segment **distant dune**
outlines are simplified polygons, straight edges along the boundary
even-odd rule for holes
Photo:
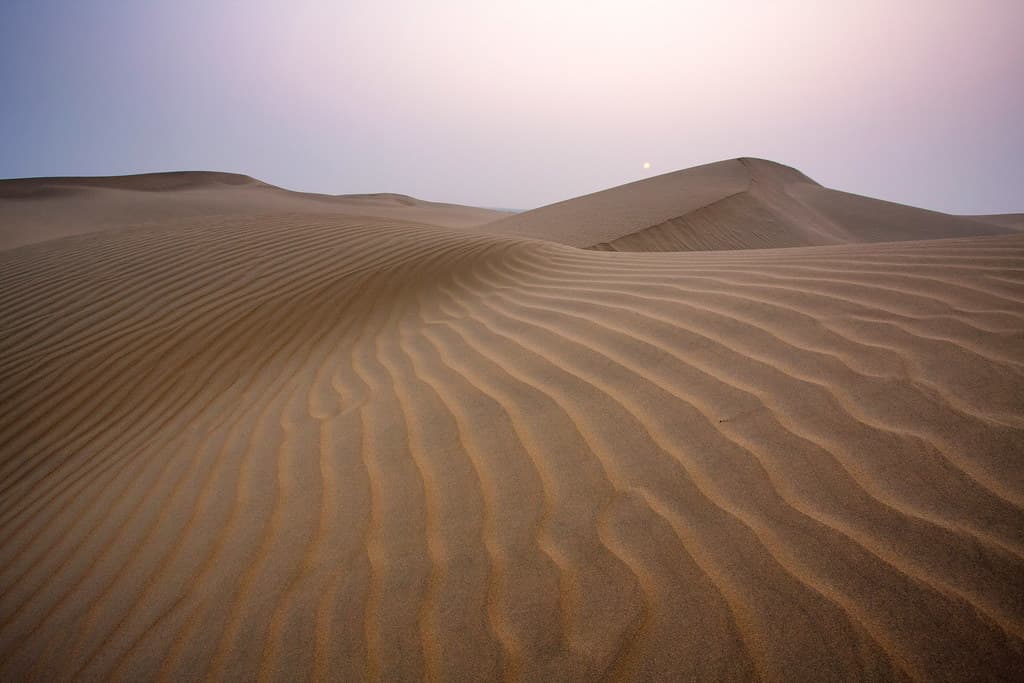
[[[487,232],[549,240],[573,246],[612,251],[689,251],[787,247],[960,237],[1010,233],[1022,225],[1019,216],[954,216],[827,189],[790,167],[761,159],[741,158],[670,173],[513,215],[487,225]]]
[[[500,211],[424,201],[398,194],[343,195],[336,196],[288,191],[243,175],[211,172],[171,172],[126,176],[0,180],[0,250],[72,235],[156,223],[175,219],[233,215],[259,216],[271,213],[301,212],[328,215],[365,215],[447,227],[466,227],[492,221],[508,214]]]
[[[199,174],[0,182],[0,226],[8,247],[0,257],[0,681],[27,680],[780,680],[1014,680],[1024,668],[1024,236],[996,219],[953,217],[827,190],[792,169],[759,160],[737,160],[670,174],[469,228],[494,213],[388,195],[329,198],[285,192],[241,175]]]
[[[981,215],[968,217],[976,220],[991,223],[1015,229],[1019,231],[1024,231],[1024,214],[1005,214],[1003,215]]]

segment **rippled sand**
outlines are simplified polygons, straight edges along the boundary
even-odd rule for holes
[[[598,679],[1011,679],[1024,668],[1024,232],[963,218],[964,238],[923,240],[912,225],[898,242],[875,243],[867,227],[854,240],[805,222],[805,234],[827,234],[831,247],[739,243],[743,222],[724,213],[702,223],[697,206],[657,223],[640,216],[620,236],[590,234],[585,216],[601,208],[583,198],[566,215],[585,218],[547,223],[548,240],[523,234],[543,221],[531,211],[479,229],[432,226],[430,206],[410,219],[305,211],[194,213],[135,227],[98,227],[0,252],[0,680]],[[855,220],[816,201],[816,211],[850,234]],[[743,175],[691,191],[714,200]],[[718,251],[652,253],[693,240]],[[796,221],[809,203],[784,211]]]

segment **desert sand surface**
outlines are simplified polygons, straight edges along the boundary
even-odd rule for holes
[[[971,216],[973,219],[991,223],[1024,231],[1024,214],[1004,214],[1002,215],[987,215]]]
[[[1024,217],[1018,214],[1003,216],[955,216],[827,189],[793,168],[762,159],[739,158],[670,173],[505,217],[490,224],[484,229],[491,233],[548,240],[573,246],[614,251],[691,251],[786,247],[928,239],[1012,233],[1024,228]]]
[[[827,191],[791,169],[739,160],[656,178],[601,194],[470,229],[388,217],[304,211],[192,213],[154,220],[149,204],[173,208],[184,189],[139,190],[135,227],[79,230],[61,192],[32,202],[56,202],[48,240],[0,251],[0,680],[775,680],[1013,680],[1024,668],[1024,234],[989,221],[956,218]],[[229,204],[238,188],[214,191],[204,184],[208,202]]]
[[[145,174],[130,176],[45,178],[0,180],[0,250],[77,234],[156,224],[171,219],[212,220],[230,215],[257,217],[271,213],[315,213],[329,216],[338,214],[390,218],[445,227],[473,226],[505,217],[507,212],[419,200],[405,195],[387,193],[363,195],[327,195],[289,191],[240,174],[189,171]]]

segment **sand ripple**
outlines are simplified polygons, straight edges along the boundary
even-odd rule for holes
[[[259,218],[219,218],[79,236],[0,252],[0,385],[0,680],[218,679],[653,679],[1010,679],[1024,664],[1024,236],[699,253],[613,253],[373,219],[281,214]]]

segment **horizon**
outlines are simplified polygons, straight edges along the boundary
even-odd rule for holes
[[[0,681],[614,681],[1017,680],[1024,669],[1024,79],[1024,0],[920,0],[636,1],[312,0],[7,0],[0,8],[0,395]]]
[[[56,181],[128,178],[137,176],[158,175],[193,174],[232,175],[248,178],[256,182],[289,192],[301,194],[309,194],[327,197],[368,197],[390,195],[412,199],[423,202],[484,209],[510,213],[524,213],[549,206],[579,199],[627,185],[695,168],[744,159],[759,159],[746,155],[729,159],[722,159],[704,163],[684,169],[674,169],[614,186],[599,188],[542,205],[526,207],[489,206],[460,204],[388,191],[353,193],[329,193],[313,192],[299,188],[291,188],[273,184],[250,174],[209,169],[182,169],[110,175],[80,176],[36,176],[12,178],[0,178],[0,182],[25,180]],[[1023,210],[989,214],[949,214],[962,216],[999,215],[1024,215]],[[912,208],[934,210],[929,207],[903,204]],[[831,188],[819,183],[824,188],[845,192],[842,188]],[[772,163],[780,163],[769,159],[760,159]],[[783,164],[778,164],[790,168],[794,168]],[[813,177],[809,179],[817,183]]]
[[[242,173],[285,189],[326,194],[398,193],[431,201],[524,210],[686,168],[747,155],[792,166],[826,187],[959,215],[1024,212],[1024,133],[1019,124],[1024,104],[1024,47],[1013,34],[1024,19],[1021,3],[992,1],[980,12],[970,3],[837,3],[809,9],[791,1],[766,8],[742,1],[702,8],[698,3],[644,2],[639,10],[611,2],[528,3],[512,8],[479,7],[451,0],[426,6],[402,0],[381,3],[257,2],[238,13],[225,2],[158,3],[144,8],[113,0],[84,3],[48,0],[7,5],[0,12],[0,80],[8,94],[0,122],[11,134],[0,140],[0,178],[119,175],[186,170]]]

